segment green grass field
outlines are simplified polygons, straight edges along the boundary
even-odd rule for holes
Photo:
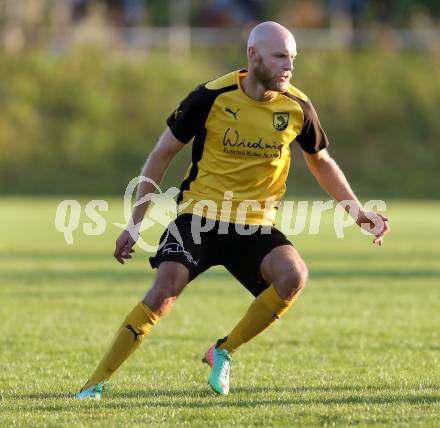
[[[319,235],[303,234],[292,238],[310,268],[310,281],[298,303],[274,328],[242,348],[236,354],[230,395],[222,398],[213,394],[207,384],[208,368],[199,362],[207,347],[230,330],[249,305],[252,297],[221,268],[210,271],[189,285],[170,314],[155,329],[141,347],[113,378],[111,396],[100,402],[81,402],[71,398],[93,369],[125,315],[149,287],[154,273],[147,264],[147,254],[140,252],[125,266],[118,265],[111,255],[118,231],[110,222],[123,222],[121,202],[115,199],[109,200],[110,212],[103,214],[109,225],[103,236],[86,236],[79,231],[74,232],[75,243],[69,246],[54,228],[55,209],[61,199],[1,198],[0,203],[0,426],[192,426],[425,426],[439,427],[440,423],[440,279],[439,202],[389,201],[387,213],[391,219],[392,231],[382,248],[375,247],[353,227],[344,239],[336,239],[327,215]]]

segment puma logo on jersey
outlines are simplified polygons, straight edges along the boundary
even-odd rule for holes
[[[179,109],[175,110],[174,115],[175,119],[177,119],[177,118],[181,113],[182,115],[182,110],[177,110]]]
[[[241,109],[237,109],[237,110],[238,111],[234,112],[229,108],[227,107],[223,110],[226,112],[231,114],[232,116],[233,114],[234,119],[237,120],[237,115],[240,110]]]

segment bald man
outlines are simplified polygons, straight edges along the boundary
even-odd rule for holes
[[[283,233],[274,227],[276,209],[284,193],[290,162],[291,144],[300,144],[309,168],[321,186],[338,201],[350,201],[358,224],[381,225],[374,241],[380,245],[389,228],[386,219],[378,214],[364,211],[340,169],[327,152],[328,141],[310,101],[306,95],[290,84],[294,63],[297,53],[295,39],[287,29],[274,22],[263,22],[250,32],[247,50],[248,68],[234,71],[198,87],[185,98],[167,120],[168,126],[144,165],[141,175],[152,180],[140,181],[131,220],[116,242],[115,257],[120,264],[131,258],[141,222],[148,207],[148,195],[154,193],[155,188],[151,181],[160,182],[172,158],[187,144],[192,142],[192,161],[180,186],[178,215],[162,236],[157,254],[149,259],[157,274],[151,288],[123,321],[108,351],[77,397],[100,399],[110,376],[140,344],[153,327],[171,308],[172,304],[190,281],[212,266],[222,265],[255,297],[248,310],[230,333],[208,349],[202,360],[211,366],[209,384],[216,393],[226,395],[229,391],[229,376],[233,352],[271,326],[292,306],[305,285],[308,274],[307,268],[299,253]]]

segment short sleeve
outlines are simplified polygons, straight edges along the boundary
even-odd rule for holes
[[[206,120],[207,94],[206,95],[207,90],[203,85],[199,85],[196,89],[191,92],[179,105],[176,110],[172,112],[166,121],[174,136],[181,142],[185,144],[191,140],[204,125],[204,121]]]
[[[300,133],[296,138],[296,140],[304,151],[310,154],[316,153],[328,147],[329,143],[327,136],[322,128],[316,112],[310,100],[300,102],[304,115],[304,121],[302,129]]]

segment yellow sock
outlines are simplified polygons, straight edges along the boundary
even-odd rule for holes
[[[238,347],[247,342],[271,326],[280,316],[286,312],[296,299],[297,295],[290,301],[282,300],[272,285],[271,285],[258,296],[252,303],[244,316],[227,337],[225,341],[219,345],[219,348],[228,350],[230,352],[234,352]]]
[[[93,374],[82,389],[85,389],[104,381],[108,380],[114,372],[129,356],[131,353],[137,349],[144,338],[150,331],[159,318],[144,303],[139,302],[127,316],[117,332],[109,349],[101,361]]]

